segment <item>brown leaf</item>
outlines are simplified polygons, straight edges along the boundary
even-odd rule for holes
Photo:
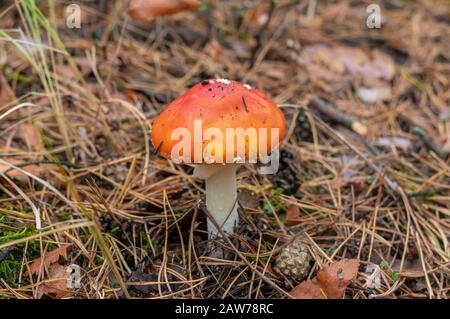
[[[318,272],[317,278],[321,286],[324,290],[326,294],[328,299],[341,299],[343,296],[347,287],[350,282],[356,275],[359,267],[360,261],[356,259],[344,259],[342,260],[331,264],[327,267]]]
[[[16,99],[16,98],[6,79],[0,71],[0,107],[10,103]]]
[[[17,170],[10,167],[9,165],[0,163],[0,172],[7,172],[7,175],[10,177],[16,178],[21,181],[25,180],[28,178],[23,173]],[[23,170],[31,174],[39,177],[43,177],[46,174],[47,170],[44,165],[40,165],[31,164],[26,166],[20,167]],[[22,163],[23,163],[23,161],[11,158],[7,158],[9,159],[2,159],[5,161],[9,163],[17,166]]]
[[[300,223],[300,210],[298,206],[290,204],[286,210],[286,217],[284,221],[284,224],[287,226],[294,226]]]
[[[55,264],[50,267],[49,272],[48,281],[46,282],[38,288],[38,298],[40,298],[45,294],[54,294],[58,298],[64,298],[72,295],[72,291],[68,290],[67,282],[68,274],[66,271],[66,267],[59,264]]]
[[[307,280],[302,282],[292,289],[290,293],[295,299],[324,299],[324,295],[322,294],[320,285],[315,278],[314,280]]]
[[[38,127],[34,124],[29,123],[25,123],[20,126],[20,134],[22,138],[25,142],[29,148],[35,151],[39,151],[43,149],[43,145],[42,141],[40,137],[40,133]]]
[[[187,10],[196,9],[200,6],[200,2],[197,0],[131,0],[129,9],[128,14],[133,18],[149,22],[158,16],[171,15],[183,11]]]
[[[325,295],[327,299],[341,299],[344,295],[346,289],[350,282],[357,274],[360,262],[358,259],[345,259],[331,264],[320,271],[314,279],[302,282],[291,290],[290,294],[297,299],[325,299]]]
[[[248,209],[255,209],[260,206],[259,199],[255,194],[253,191],[246,189],[242,189],[238,190],[238,200],[240,204],[244,207]]]
[[[322,79],[329,82],[337,82],[342,81],[343,76],[350,76],[353,78],[361,78],[364,84],[370,87],[377,86],[381,86],[387,81],[392,80],[396,73],[395,63],[390,56],[378,51],[372,51],[367,53],[360,48],[354,48],[347,46],[326,46],[322,45],[311,45],[304,48],[297,59],[300,65],[304,66],[308,71],[311,76]]]
[[[29,267],[31,274],[36,274],[40,271],[41,267],[45,269],[49,269],[50,265],[56,263],[62,255],[65,258],[67,258],[67,251],[70,246],[70,244],[66,244],[52,251],[44,253],[44,255],[32,261],[30,267]]]

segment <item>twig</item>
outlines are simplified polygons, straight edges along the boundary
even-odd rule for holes
[[[437,145],[433,143],[426,133],[424,129],[417,126],[413,128],[413,133],[419,136],[424,144],[427,148],[428,150],[432,151],[442,159],[444,160],[448,157],[449,153],[447,152],[441,151]]]
[[[423,190],[415,192],[408,192],[407,195],[409,197],[429,197],[433,196],[437,194],[441,194],[445,192],[445,189],[443,188],[438,188],[434,189],[431,189]]]
[[[366,126],[352,117],[345,114],[337,109],[336,105],[325,101],[318,97],[313,97],[310,101],[310,106],[318,109],[322,113],[326,115],[335,121],[339,123],[348,127],[360,135],[363,136],[367,135],[368,129]]]

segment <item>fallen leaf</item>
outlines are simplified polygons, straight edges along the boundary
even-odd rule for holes
[[[10,103],[16,99],[16,98],[6,79],[0,71],[0,107]]]
[[[290,293],[295,299],[325,299],[323,294],[320,289],[321,289],[320,285],[317,281],[316,279],[312,280],[307,280],[302,282],[292,289]]]
[[[147,22],[152,21],[155,17],[159,16],[170,15],[183,11],[187,10],[196,9],[200,6],[200,2],[197,0],[131,0],[129,9],[128,14],[133,18]]]
[[[410,150],[412,147],[412,143],[409,139],[401,137],[380,137],[377,142],[377,144],[384,147],[389,148],[393,146],[397,147],[405,151]]]
[[[239,204],[248,209],[255,209],[260,206],[259,198],[255,194],[253,191],[246,189],[241,189],[239,190],[238,191],[238,198]]]
[[[70,244],[66,244],[57,248],[52,251],[44,253],[44,255],[33,260],[29,268],[31,274],[37,274],[40,270],[41,269],[49,269],[50,265],[56,263],[59,259],[61,257],[67,258],[67,251],[70,246]]]
[[[350,282],[357,274],[360,262],[358,259],[344,259],[338,262],[334,262],[317,273],[317,275],[314,279],[302,282],[291,290],[291,294],[294,298],[303,299],[324,299],[326,295],[326,299],[341,299],[344,295],[346,289]]]
[[[343,76],[350,76],[353,78],[360,78],[366,86],[373,87],[392,80],[396,73],[395,64],[391,57],[381,52],[375,50],[367,53],[360,48],[355,48],[347,46],[328,46],[322,44],[306,46],[297,58],[298,63],[304,67],[311,76],[333,83],[344,81]]]
[[[41,151],[43,149],[43,145],[38,127],[34,124],[29,123],[25,123],[20,126],[20,134],[23,139],[29,148],[37,152]]]
[[[347,287],[350,282],[356,275],[359,267],[360,261],[356,259],[344,259],[342,260],[331,264],[327,267],[318,272],[317,279],[320,283],[321,287],[324,289],[328,299],[341,299],[343,296]]]
[[[18,180],[23,181],[27,179],[25,174],[17,170],[6,164],[0,163],[0,172],[4,173],[6,172],[9,177],[17,178]],[[46,175],[47,171],[46,167],[44,165],[39,165],[31,164],[19,168],[35,176],[42,177]],[[23,163],[23,161],[11,158],[6,159],[4,158],[2,159],[6,162],[18,166]]]
[[[300,223],[300,210],[298,206],[290,204],[286,210],[286,217],[284,221],[284,224],[287,226],[294,226]]]
[[[390,87],[386,86],[385,87],[381,87],[371,88],[361,87],[357,88],[356,92],[359,98],[363,101],[367,103],[375,103],[375,102],[389,99],[392,95],[392,91]]]
[[[64,298],[73,294],[68,288],[67,283],[68,274],[66,270],[67,268],[59,264],[55,264],[50,267],[48,277],[46,282],[38,287],[38,298],[40,298],[46,294],[54,294],[58,298]]]

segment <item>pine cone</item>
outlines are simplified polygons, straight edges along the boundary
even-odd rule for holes
[[[305,243],[303,238],[297,237],[293,242],[283,249],[275,259],[275,263],[274,270],[284,275],[288,278],[297,281],[301,281],[306,278],[310,269],[310,262],[312,258]]]

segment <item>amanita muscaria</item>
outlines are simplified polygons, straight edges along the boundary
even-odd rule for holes
[[[223,230],[231,233],[238,222],[237,201],[236,170],[243,162],[254,163],[263,156],[268,154],[275,149],[285,133],[285,118],[278,106],[266,95],[260,91],[246,84],[224,79],[212,79],[203,81],[190,89],[173,101],[153,122],[152,135],[152,143],[159,153],[168,156],[176,163],[191,163],[195,164],[194,177],[205,179],[206,189],[206,205],[210,213]],[[208,230],[210,238],[218,233],[212,222],[208,220]]]

